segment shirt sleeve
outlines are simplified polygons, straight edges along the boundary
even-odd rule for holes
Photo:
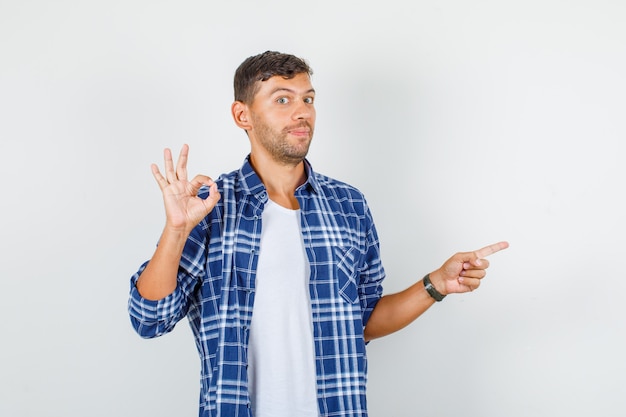
[[[366,217],[368,225],[364,261],[360,270],[359,285],[358,289],[362,313],[362,318],[363,326],[366,326],[373,310],[379,300],[382,296],[383,290],[382,284],[385,277],[385,273],[380,254],[380,249],[378,235],[369,209],[366,209]]]
[[[131,278],[128,309],[131,322],[135,330],[141,337],[148,338],[158,337],[173,330],[176,324],[187,314],[190,304],[194,302],[199,285],[205,273],[207,243],[205,241],[207,234],[199,225],[194,230],[186,242],[181,259],[177,276],[177,285],[173,292],[160,300],[149,300],[142,297],[136,287],[137,280],[147,265],[149,261],[145,262]]]

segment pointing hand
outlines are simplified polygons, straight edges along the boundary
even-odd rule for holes
[[[455,254],[449,259],[437,270],[430,274],[431,282],[441,294],[460,293],[471,291],[479,287],[481,280],[486,274],[486,270],[489,266],[489,261],[483,258],[510,247],[508,242],[499,242],[471,252],[463,252]]]

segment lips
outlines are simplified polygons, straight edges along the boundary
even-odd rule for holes
[[[290,130],[289,133],[290,133],[297,136],[302,136],[309,135],[310,131],[311,130],[305,129],[293,129],[295,130]]]
[[[310,135],[311,129],[309,125],[307,124],[303,124],[305,125],[299,125],[294,127],[290,127],[286,129],[288,133],[298,136],[306,136]]]

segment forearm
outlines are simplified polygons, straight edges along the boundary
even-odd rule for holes
[[[377,303],[369,319],[364,332],[364,336],[366,341],[385,336],[395,332],[407,326],[416,319],[434,304],[435,300],[426,292],[422,279],[408,288],[400,292],[384,296]]]
[[[153,256],[140,276],[137,281],[136,287],[140,295],[145,298],[151,300],[160,300],[173,292],[177,285],[177,274],[183,250],[188,234],[183,232],[173,231],[165,229]]]

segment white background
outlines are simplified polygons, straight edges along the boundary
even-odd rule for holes
[[[190,172],[215,176],[238,167],[248,151],[247,138],[231,121],[232,75],[244,58],[271,49],[303,56],[313,68],[319,122],[309,158],[316,170],[351,183],[366,193],[377,223],[388,277],[384,292],[402,290],[458,251],[472,250],[500,240],[509,240],[511,248],[492,257],[488,277],[478,292],[448,297],[405,330],[368,345],[370,416],[496,416],[622,416],[626,414],[626,322],[624,256],[626,250],[624,193],[626,137],[626,3],[620,0],[434,1],[236,1],[0,1],[0,175],[2,179],[0,229],[0,416],[197,416],[199,363],[188,325],[182,321],[173,333],[156,340],[141,340],[131,329],[126,309],[129,277],[151,254],[164,222],[160,193],[150,173],[149,163],[161,162],[162,148],[191,144]]]

